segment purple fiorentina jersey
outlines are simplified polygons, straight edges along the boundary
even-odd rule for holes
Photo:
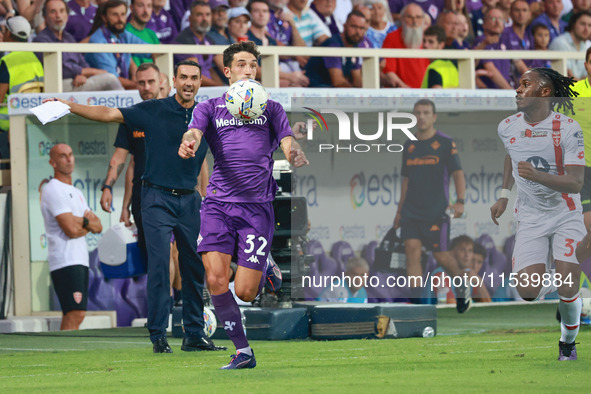
[[[194,109],[192,119],[188,127],[198,129],[202,131],[214,157],[214,167],[207,190],[207,198],[227,202],[260,203],[273,201],[277,190],[277,185],[272,175],[273,163],[272,155],[282,139],[292,134],[286,114],[281,105],[274,101],[268,99],[268,105],[263,115],[251,123],[245,124],[232,116],[227,110],[223,97],[213,98],[200,103]]]
[[[90,31],[92,26],[97,9],[98,9],[96,5],[92,4],[89,7],[85,8],[80,7],[74,0],[68,1],[68,7],[70,10],[67,24],[65,30],[74,36],[76,42],[78,42],[90,35]]]
[[[153,11],[150,21],[146,25],[146,27],[152,29],[156,34],[158,38],[162,44],[168,44],[172,42],[177,35],[178,31],[176,25],[172,16],[167,10],[162,9],[160,15],[156,15]]]

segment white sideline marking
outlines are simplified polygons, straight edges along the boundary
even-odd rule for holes
[[[13,351],[30,351],[51,352],[57,352],[62,351],[66,352],[73,351],[84,351],[89,349],[49,349],[29,348],[0,348],[0,351],[4,350]]]

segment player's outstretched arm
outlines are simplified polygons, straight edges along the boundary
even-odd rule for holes
[[[110,122],[123,123],[124,119],[122,113],[118,108],[114,108],[103,106],[94,106],[84,105],[57,98],[50,98],[43,100],[43,103],[50,101],[59,101],[69,106],[71,113],[75,114],[90,120],[108,123]]]
[[[514,179],[512,173],[512,164],[510,156],[507,154],[505,158],[504,164],[503,179],[503,190],[507,190],[506,194],[508,194],[512,187],[514,183]],[[499,224],[497,220],[504,212],[507,206],[509,195],[501,195],[501,196],[490,209],[491,211],[491,218],[493,222],[497,225]]]
[[[199,147],[203,133],[201,130],[194,128],[190,128],[184,135],[178,151],[179,156],[185,159],[195,157],[195,153]]]
[[[280,143],[281,148],[285,156],[292,165],[297,168],[305,165],[309,165],[309,162],[306,157],[300,145],[293,136],[287,136],[282,139]]]
[[[555,175],[536,170],[530,162],[522,161],[518,163],[518,172],[520,176],[528,180],[541,184],[561,193],[579,193],[582,188],[584,180],[584,166],[580,165],[570,165],[565,166],[565,170],[566,174],[562,175]]]

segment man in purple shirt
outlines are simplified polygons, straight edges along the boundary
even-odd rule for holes
[[[236,249],[238,266],[235,276],[235,294],[244,301],[249,302],[255,299],[266,279],[263,275],[273,236],[274,216],[272,205],[277,189],[272,173],[273,164],[272,153],[280,146],[284,154],[296,168],[309,163],[294,138],[285,112],[279,103],[269,100],[266,112],[253,122],[243,123],[234,117],[226,110],[224,96],[210,99],[197,105],[193,112],[193,117],[179,149],[179,155],[186,159],[193,157],[204,136],[211,149],[214,159],[214,167],[207,190],[207,196],[201,208],[202,224],[198,241],[198,252],[202,254],[209,288],[217,315],[237,350],[230,363],[221,369],[255,368],[256,361],[243,329],[239,307],[229,289],[230,262]],[[253,42],[238,42],[229,46],[223,53],[225,75],[231,84],[241,79],[252,78],[257,74],[259,51]]]
[[[68,0],[69,16],[65,30],[73,36],[76,42],[79,42],[90,35],[90,31],[93,24],[98,7],[90,2],[90,0]]]
[[[530,28],[538,24],[546,25],[550,31],[550,43],[555,38],[564,32],[567,26],[567,22],[563,21],[560,17],[562,11],[564,7],[562,0],[545,0],[542,2],[544,13],[533,20],[530,24]]]
[[[91,91],[114,90],[123,90],[123,87],[116,76],[98,68],[91,68],[85,60],[81,53],[77,53],[63,52],[62,57],[63,83],[63,91],[67,92],[72,91]],[[74,37],[64,29],[68,21],[68,11],[67,6],[64,0],[48,0],[43,4],[42,13],[45,20],[46,28],[38,34],[34,40],[36,42],[54,42],[75,43],[76,41]]]
[[[181,23],[185,12],[189,9],[191,4],[194,0],[170,0],[170,12],[176,25],[177,31],[181,31]]]
[[[177,28],[171,13],[164,9],[167,0],[153,0],[153,12],[150,20],[146,25],[146,27],[154,31],[162,44],[167,44],[172,43],[178,32]]]
[[[483,25],[484,34],[476,38],[473,45],[473,49],[482,50],[507,50],[506,45],[501,40],[501,36],[504,30],[504,17],[502,11],[496,8],[491,8],[485,13]],[[480,78],[480,87],[503,89],[513,89],[509,83],[511,79],[510,70],[511,62],[507,59],[481,59],[478,66],[480,69],[484,69],[488,75]]]
[[[212,15],[210,5],[203,1],[194,1],[191,6],[189,18],[189,27],[180,32],[173,43],[192,45],[212,45],[212,42],[205,36],[211,29]],[[183,54],[179,55],[175,55],[175,63],[188,59],[195,61],[201,65],[202,77],[202,86],[222,86],[224,85],[219,76],[214,69],[214,58],[219,57],[221,62],[221,55],[203,54]]]

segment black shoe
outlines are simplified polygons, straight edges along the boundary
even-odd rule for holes
[[[472,290],[470,286],[462,280],[462,283],[456,287],[456,308],[459,313],[465,313],[471,308],[472,304],[472,298],[471,294]]]
[[[171,353],[173,352],[168,343],[166,337],[161,337],[153,343],[153,352],[156,353]]]
[[[216,346],[210,338],[206,337],[201,337],[195,336],[193,337],[189,336],[185,336],[182,343],[181,350],[184,351],[214,351],[227,350],[227,348],[223,346]]]

